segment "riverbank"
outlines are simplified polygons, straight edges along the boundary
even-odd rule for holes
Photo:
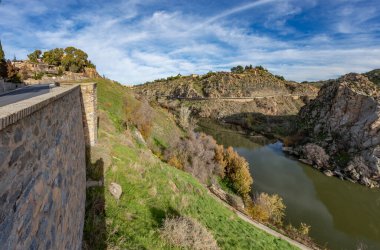
[[[209,124],[203,124],[202,131],[211,135],[221,144],[228,146],[233,146],[235,150],[249,162],[251,173],[254,177],[253,192],[265,192],[271,194],[279,194],[283,199],[286,206],[286,213],[285,222],[297,225],[302,222],[312,225],[310,235],[320,245],[332,249],[356,249],[360,246],[365,246],[369,249],[380,249],[380,190],[372,189],[335,178],[329,178],[319,171],[288,156],[283,152],[281,143],[274,143],[272,139],[266,144],[258,143],[253,137],[239,133],[209,121]]]

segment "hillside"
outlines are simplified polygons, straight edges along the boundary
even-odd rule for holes
[[[193,115],[206,118],[223,119],[233,115],[247,113],[260,113],[268,115],[292,115],[297,114],[300,108],[310,99],[314,98],[317,94],[319,88],[309,84],[301,84],[294,82],[290,82],[272,74],[263,68],[258,67],[239,73],[231,73],[223,72],[211,73],[201,76],[178,76],[156,81],[132,87],[134,91],[142,96],[146,96],[154,99],[158,99],[162,105],[177,108],[182,105],[188,106],[192,111]]]
[[[317,88],[306,84],[300,84],[284,80],[272,74],[265,69],[255,68],[241,73],[216,72],[211,72],[202,76],[179,76],[158,80],[133,87],[137,92],[146,96],[165,97],[171,97],[194,98],[199,97],[212,98],[235,97],[252,97],[261,96],[284,95],[295,95],[304,96],[316,94]]]
[[[195,219],[211,233],[221,249],[294,249],[291,245],[264,232],[237,217],[237,215],[209,195],[207,189],[189,174],[168,165],[152,153],[148,146],[165,147],[173,137],[181,135],[182,131],[176,124],[172,115],[160,107],[153,107],[154,118],[152,130],[145,143],[141,136],[134,127],[125,123],[128,105],[133,106],[141,102],[133,97],[132,93],[126,88],[113,82],[105,80],[96,80],[98,84],[98,94],[100,119],[99,128],[99,144],[91,149],[91,162],[88,166],[88,180],[104,182],[104,185],[87,188],[87,197],[84,245],[84,249],[142,249],[179,249],[162,238],[160,232],[164,219],[171,216],[186,216]],[[123,192],[119,200],[115,199],[107,189],[112,182],[120,184]]]

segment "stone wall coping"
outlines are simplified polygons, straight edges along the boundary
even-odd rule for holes
[[[67,82],[60,82],[60,85],[64,86],[73,85],[78,85],[85,86],[92,85],[96,85],[96,83],[94,82],[81,82],[83,83],[77,82],[73,83]]]
[[[0,131],[9,126],[39,110],[58,99],[70,93],[76,89],[80,88],[78,84],[74,85],[71,84],[71,86],[66,85],[61,87],[52,88],[49,93],[44,94],[28,99],[11,104],[6,106],[0,107]]]

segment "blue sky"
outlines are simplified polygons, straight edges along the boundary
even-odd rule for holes
[[[232,66],[249,64],[262,65],[277,74],[284,75],[287,79],[301,81],[333,78],[349,72],[363,72],[380,67],[380,0],[268,0],[250,1],[202,0],[122,1],[114,0],[2,0],[0,4],[0,38],[8,58],[26,58],[26,55],[36,49],[44,50],[59,47],[73,46],[83,49],[97,66],[99,72],[114,80],[127,84],[133,84],[177,74],[205,73],[211,70],[216,71],[229,70]]]

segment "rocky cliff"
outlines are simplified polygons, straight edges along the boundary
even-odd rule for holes
[[[380,183],[380,88],[363,75],[351,73],[329,83],[324,85],[319,92],[318,97],[302,108],[299,114],[302,126],[305,130],[307,134],[307,139],[303,141],[303,145],[296,149],[297,153],[308,162],[314,164],[317,168],[328,169],[327,173],[334,174],[371,187],[378,187]]]

